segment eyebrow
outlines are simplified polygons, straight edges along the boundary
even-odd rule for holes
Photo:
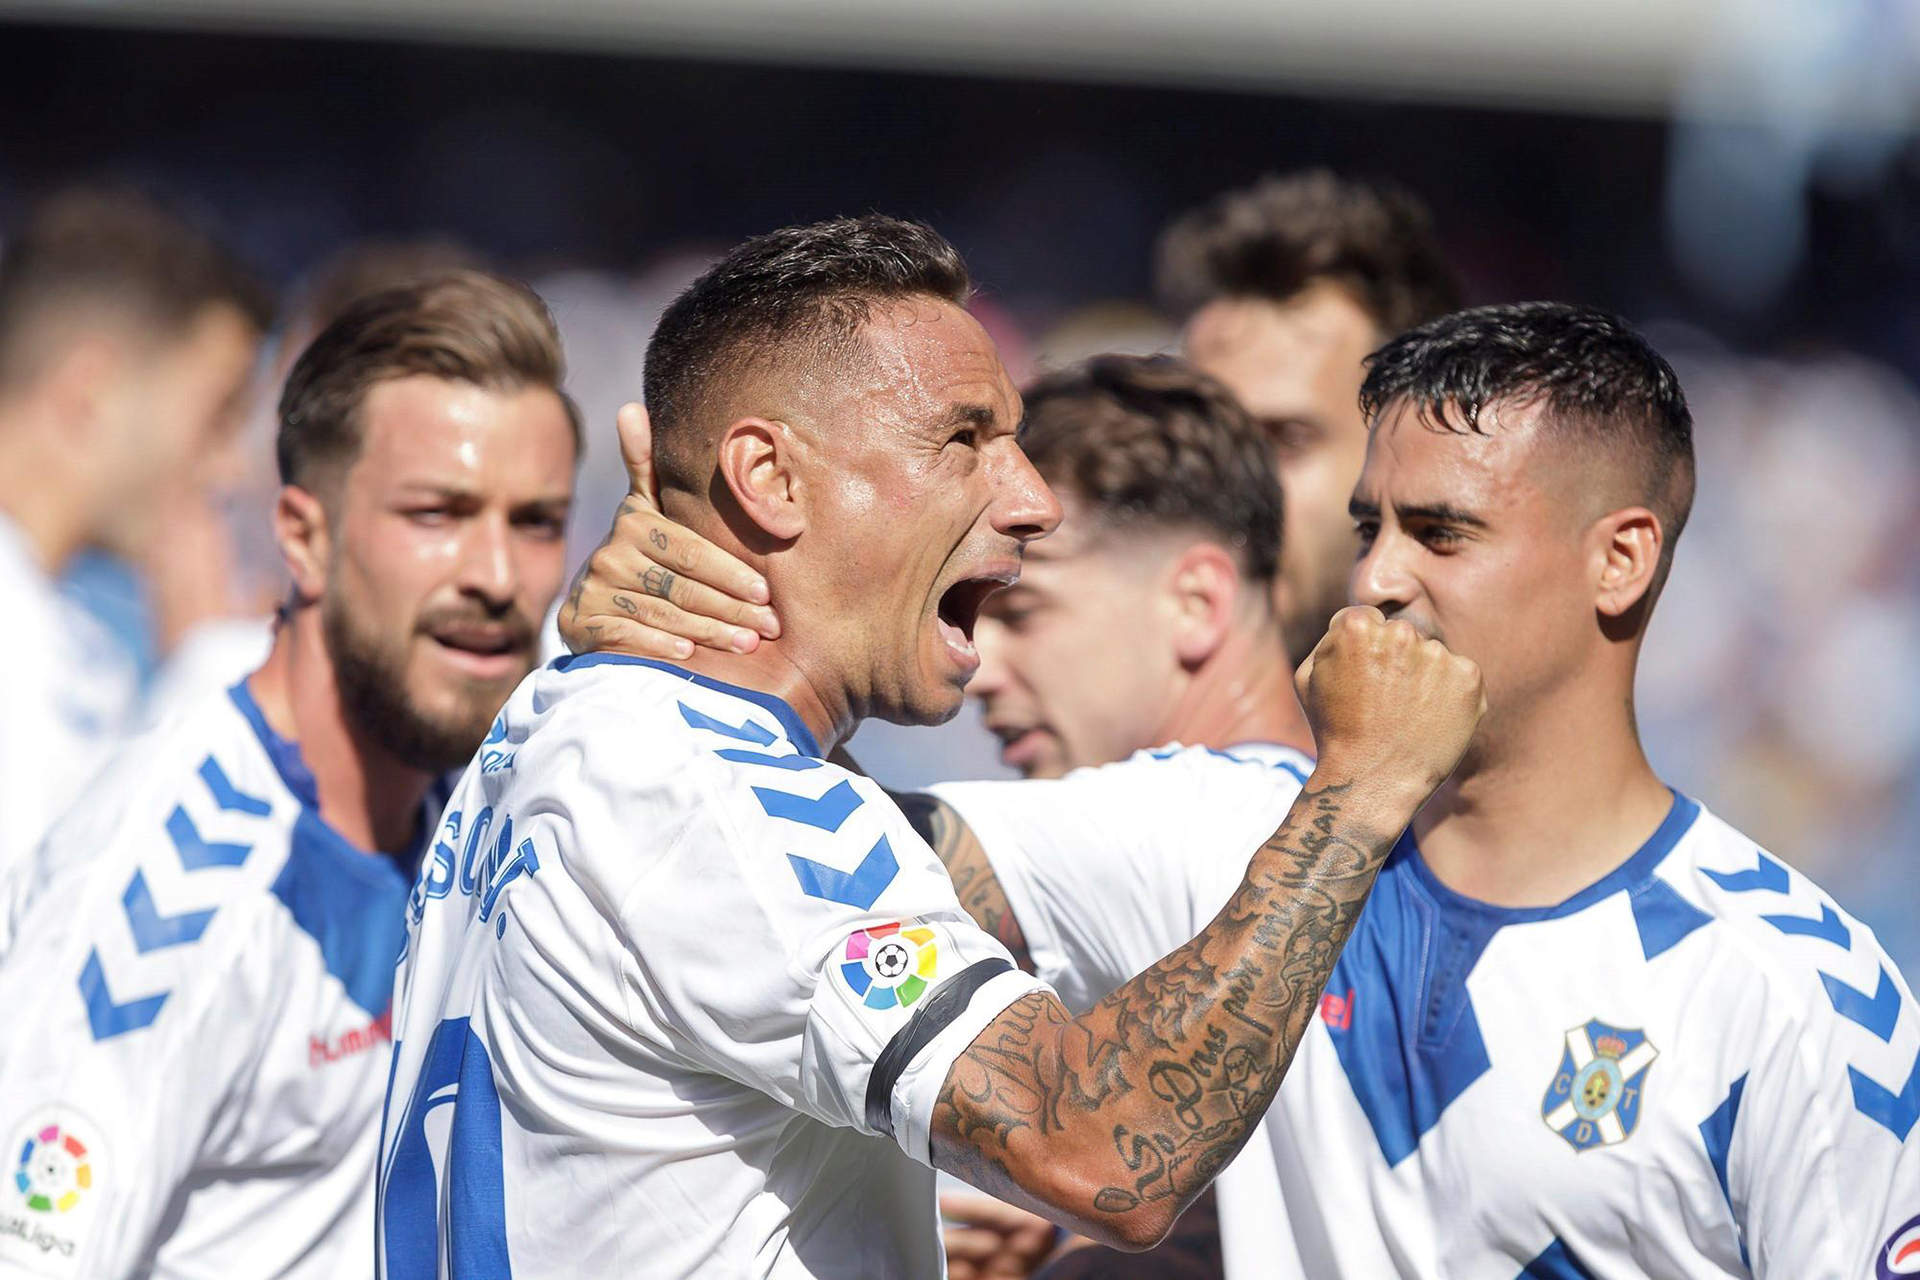
[[[462,483],[422,480],[407,480],[398,485],[401,499],[436,498],[446,500],[478,499],[484,501],[491,496],[478,487]],[[575,495],[569,490],[527,496],[511,500],[510,505],[516,508],[535,506],[570,506]]]
[[[1418,520],[1481,529],[1488,528],[1487,521],[1472,513],[1444,502],[1418,504],[1394,505],[1395,514],[1401,521]],[[1378,504],[1355,497],[1349,501],[1349,515],[1354,518],[1376,517],[1381,513]]]
[[[997,415],[991,407],[981,404],[960,404],[949,407],[935,425],[937,430],[945,430],[964,426],[991,427],[997,421]]]

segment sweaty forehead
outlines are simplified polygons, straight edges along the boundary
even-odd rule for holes
[[[511,490],[564,487],[571,474],[573,455],[571,429],[558,396],[546,387],[492,388],[422,374],[376,383],[362,401],[362,443],[353,473],[356,485],[372,480],[381,487],[412,483]]]
[[[870,368],[863,380],[865,394],[891,399],[905,412],[916,416],[940,412],[955,404],[988,407],[1004,426],[1018,421],[1021,400],[990,336],[974,317],[955,304],[931,297],[915,297],[876,304],[861,333]]]
[[[1503,505],[1558,497],[1558,470],[1548,465],[1557,451],[1543,447],[1537,417],[1530,409],[1493,405],[1480,414],[1478,432],[1436,425],[1418,406],[1403,400],[1389,405],[1372,430],[1358,494],[1368,501],[1415,505],[1443,503],[1494,513]]]

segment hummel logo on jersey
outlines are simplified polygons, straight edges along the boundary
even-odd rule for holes
[[[1344,995],[1329,992],[1322,995],[1318,1010],[1320,1018],[1331,1030],[1346,1031],[1351,1029],[1354,1004],[1354,990],[1350,987]]]
[[[351,1028],[330,1040],[323,1036],[315,1035],[309,1037],[309,1066],[317,1068],[391,1042],[391,1008],[366,1025]]]

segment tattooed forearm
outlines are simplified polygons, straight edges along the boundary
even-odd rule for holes
[[[1028,996],[1005,1011],[954,1064],[935,1110],[935,1160],[996,1194],[1070,1214],[1123,1242],[1151,1242],[1240,1149],[1270,1104],[1376,873],[1398,834],[1397,818],[1382,822],[1341,785],[1319,785],[1302,792],[1279,831],[1256,854],[1238,893],[1202,933],[1075,1020],[1046,992]]]
[[[1028,946],[1004,890],[982,846],[969,827],[953,809],[931,795],[890,793],[917,831],[945,864],[962,906],[984,930],[1005,945],[1018,965],[1030,973],[1034,967]]]

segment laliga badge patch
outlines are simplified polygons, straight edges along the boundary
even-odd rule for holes
[[[1896,1280],[1900,1277],[1920,1275],[1920,1216],[1915,1216],[1898,1228],[1887,1241],[1875,1259],[1875,1280]]]
[[[91,1223],[100,1205],[107,1168],[107,1153],[102,1135],[85,1117],[68,1107],[48,1105],[19,1118],[6,1130],[5,1164],[0,1175],[0,1263],[13,1263],[36,1275],[63,1276],[78,1275]]]
[[[837,961],[840,983],[855,1005],[866,1010],[881,1011],[911,1007],[927,992],[937,976],[944,939],[935,926],[916,918],[867,926],[848,935]]]
[[[1545,1123],[1579,1152],[1620,1143],[1632,1134],[1640,1116],[1647,1073],[1658,1053],[1641,1030],[1618,1028],[1593,1020],[1566,1032],[1562,1059],[1540,1107]]]

